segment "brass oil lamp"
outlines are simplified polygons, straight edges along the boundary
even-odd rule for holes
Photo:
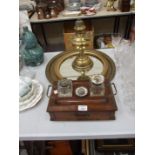
[[[81,75],[79,79],[88,79],[88,78],[85,74],[85,72],[90,70],[93,66],[93,62],[88,55],[85,54],[85,50],[86,51],[89,44],[90,38],[89,40],[89,36],[86,34],[85,29],[86,31],[86,27],[83,21],[81,20],[77,20],[74,27],[75,33],[75,34],[72,40],[72,43],[75,49],[75,51],[78,51],[79,53],[75,59],[72,64],[73,69],[81,73]]]

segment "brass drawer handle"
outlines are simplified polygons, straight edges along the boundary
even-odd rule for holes
[[[108,97],[114,96],[117,95],[117,91],[116,87],[114,83],[110,83],[112,91],[113,92],[113,87],[115,92],[113,93],[108,95]]]
[[[50,98],[49,91],[51,87],[52,90],[52,85],[48,85],[48,86],[46,94],[47,97]],[[51,91],[50,90],[50,92],[51,92]]]
[[[111,83],[111,86],[113,86],[115,91],[116,92],[112,94],[114,95],[117,95],[117,90],[115,84],[116,83]]]

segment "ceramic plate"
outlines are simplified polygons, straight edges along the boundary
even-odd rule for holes
[[[34,92],[32,96],[28,99],[23,102],[19,102],[19,111],[21,111],[25,110],[34,106],[39,102],[42,97],[43,89],[42,85],[37,81],[35,80],[32,81],[34,85]]]
[[[25,96],[21,97],[19,95],[19,104],[23,104],[24,102],[25,101],[29,99],[33,96],[35,96],[32,94],[34,94],[36,89],[33,88],[35,88],[35,84],[33,82],[32,85],[31,89]]]

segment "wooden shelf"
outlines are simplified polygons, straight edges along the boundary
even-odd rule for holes
[[[86,19],[99,18],[106,17],[121,16],[130,15],[135,14],[135,11],[123,12],[119,11],[121,10],[113,11],[106,11],[106,8],[104,7],[94,15],[90,16],[83,15],[77,16],[69,16],[67,17],[62,15],[62,13],[59,14],[57,18],[43,19],[38,19],[37,17],[37,13],[33,13],[35,14],[31,17],[30,22],[33,23],[39,23],[54,22],[63,21],[70,20],[74,20],[78,18],[82,19]]]

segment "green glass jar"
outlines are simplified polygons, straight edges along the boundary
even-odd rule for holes
[[[30,66],[36,66],[40,65],[43,61],[44,59],[43,48],[39,45],[35,36],[33,33],[34,32],[29,31],[28,28],[29,27],[24,27],[23,30],[22,41],[24,45],[25,48],[23,49],[22,54],[22,55],[25,65]]]

